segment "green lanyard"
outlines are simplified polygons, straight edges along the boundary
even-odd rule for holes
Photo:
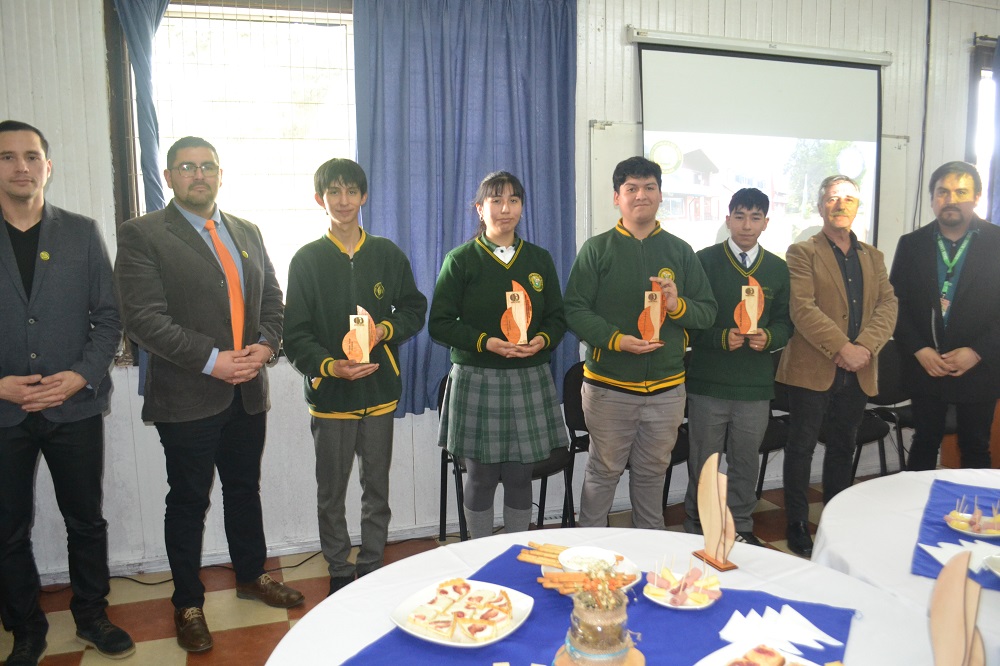
[[[947,298],[952,286],[951,280],[954,274],[954,269],[966,249],[971,238],[971,233],[967,232],[962,243],[955,254],[954,258],[949,259],[948,254],[940,234],[938,234],[937,241],[938,248],[940,252],[942,260],[946,268],[946,276],[941,288],[941,298]]]

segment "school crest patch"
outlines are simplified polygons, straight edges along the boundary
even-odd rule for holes
[[[380,300],[383,298],[385,292],[383,284],[379,282],[375,284],[373,291],[376,298]]]
[[[668,279],[672,281],[675,279],[675,275],[671,268],[662,268],[658,273],[658,277],[662,279]]]
[[[528,277],[529,282],[533,288],[537,292],[541,292],[544,286],[544,282],[542,276],[537,273],[531,273]]]

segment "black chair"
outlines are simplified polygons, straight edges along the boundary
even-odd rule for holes
[[[782,449],[786,446],[788,437],[788,415],[789,410],[787,385],[774,382],[774,397],[771,401],[770,408],[771,414],[766,431],[759,447],[761,458],[756,490],[756,497],[761,499],[769,454]],[[782,352],[780,349],[771,354],[774,369],[776,373]]]
[[[888,423],[894,424],[900,470],[906,470],[905,452],[902,435],[902,428],[913,428],[913,418],[912,407],[908,403],[911,395],[902,382],[900,352],[895,339],[890,339],[878,353],[878,393],[869,399],[869,404],[875,406],[871,411]]]
[[[878,441],[880,465],[880,477],[888,474],[887,464],[884,441],[889,434],[891,429],[887,422],[882,419],[872,410],[865,410],[861,423],[858,428],[856,442],[856,447],[853,462],[853,476],[856,477],[863,446]],[[820,441],[825,442],[821,431]]]
[[[565,487],[562,520],[561,527],[575,527],[574,503],[572,485],[572,466],[573,456],[568,447],[559,447],[551,451],[549,458],[535,463],[532,470],[532,480],[540,480],[537,525],[540,529],[544,523],[544,512],[548,477],[560,472],[564,474]],[[455,481],[457,507],[459,519],[459,536],[462,541],[470,539],[464,513],[463,475],[466,471],[464,461],[442,448],[441,465],[439,524],[439,541],[444,541],[446,537],[447,478],[450,465]],[[444,397],[448,379],[447,374],[439,383],[438,398],[438,413],[442,413]]]
[[[570,367],[565,375],[563,385],[563,395],[564,417],[570,436],[570,447],[571,459],[569,472],[572,478],[576,454],[589,451],[590,441],[582,406],[583,362],[581,361]],[[674,466],[686,463],[689,455],[689,443],[686,423],[680,426],[676,442],[672,452],[670,465],[666,473],[662,500],[663,506],[667,507],[668,492]]]

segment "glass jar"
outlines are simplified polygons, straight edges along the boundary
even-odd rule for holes
[[[565,645],[566,653],[574,664],[582,666],[618,666],[624,664],[633,645],[627,626],[627,597],[622,591],[618,590],[613,593],[613,603],[607,608],[596,608],[588,606],[582,600],[585,595],[578,594],[574,598],[574,607],[571,617],[571,625],[566,638]]]

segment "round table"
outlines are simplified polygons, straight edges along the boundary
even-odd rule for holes
[[[910,573],[920,523],[933,480],[940,479],[972,486],[1000,488],[1000,470],[942,470],[920,472],[905,472],[873,479],[853,486],[837,495],[823,510],[814,545],[812,561],[844,573],[888,592],[912,609],[926,616],[935,580]],[[989,664],[1000,658],[1000,592],[984,588],[980,601],[978,626],[983,636]]]
[[[595,545],[623,553],[645,571],[654,569],[666,552],[691,552],[704,547],[702,537],[677,532],[605,528],[574,528],[495,536],[453,544],[415,555],[375,571],[329,597],[300,620],[281,641],[267,662],[268,666],[330,665],[344,660],[395,627],[388,616],[398,602],[416,592],[447,578],[467,576],[515,543],[526,544],[528,540],[565,545]],[[763,591],[788,599],[816,602],[856,609],[845,658],[850,666],[897,664],[931,664],[932,658],[925,617],[920,611],[871,586],[843,574],[778,551],[737,543],[729,556],[740,568],[720,574],[724,587]],[[539,586],[539,594],[548,593]]]

